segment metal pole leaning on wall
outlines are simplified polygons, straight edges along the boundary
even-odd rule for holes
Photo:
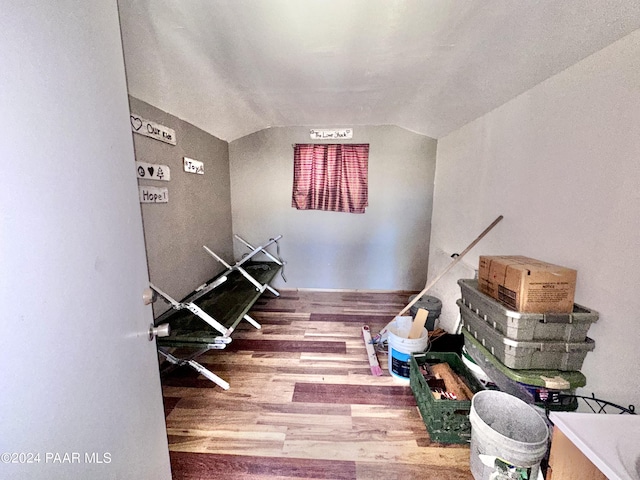
[[[501,214],[460,254],[440,273],[430,282],[425,287],[420,293],[415,296],[413,300],[402,309],[397,315],[400,316],[410,309],[426,292],[432,288],[434,284],[438,281],[450,270],[492,229],[504,218]]]

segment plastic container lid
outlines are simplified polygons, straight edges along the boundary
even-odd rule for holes
[[[563,390],[573,389],[587,385],[586,378],[580,371],[562,371],[556,370],[534,369],[515,370],[507,367],[503,364],[475,339],[471,333],[463,329],[463,334],[466,342],[473,346],[485,359],[485,360],[509,379],[525,385]]]
[[[435,318],[439,317],[442,308],[442,304],[441,300],[433,296],[423,295],[415,304],[411,306],[410,311],[414,317],[417,313],[418,309],[423,308],[429,312],[428,318]],[[417,296],[413,295],[409,297],[410,303]]]

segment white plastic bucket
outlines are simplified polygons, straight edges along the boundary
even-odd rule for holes
[[[549,432],[547,425],[541,417],[530,405],[519,399],[504,392],[488,390],[474,394],[469,417],[471,425],[470,468],[475,480],[534,479],[538,477],[540,463],[547,451]]]
[[[405,382],[409,382],[410,378],[410,358],[412,353],[416,353],[423,352],[428,347],[428,331],[424,327],[421,336],[417,339],[408,339],[413,319],[411,316],[400,316],[395,318],[388,327],[388,355],[389,371],[393,377]]]

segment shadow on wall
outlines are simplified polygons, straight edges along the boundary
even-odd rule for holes
[[[457,281],[462,278],[471,279],[476,277],[477,270],[463,260],[461,260],[437,282],[426,294],[436,297],[442,301],[442,308],[439,320],[439,327],[451,333],[455,333],[460,313],[455,301],[461,297],[460,288]],[[445,252],[439,248],[435,248],[432,253],[431,260],[432,262],[429,280],[434,278],[447,268],[455,259],[451,257],[452,253]]]

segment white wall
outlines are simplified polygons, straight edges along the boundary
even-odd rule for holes
[[[589,335],[596,340],[596,350],[588,354],[582,370],[589,380],[585,392],[623,404],[640,404],[639,342],[640,334],[640,252],[640,31],[636,31],[477,120],[439,140],[430,257],[435,258],[439,251],[452,252],[469,242],[500,213],[506,218],[464,259],[475,268],[480,254],[521,254],[578,269],[576,301],[600,312],[600,320],[591,327]],[[444,299],[450,307],[459,296],[459,288]],[[451,325],[454,320],[450,315],[444,323]],[[431,267],[430,277],[438,273]],[[448,289],[456,279],[449,279]]]
[[[285,268],[287,283],[278,280],[277,286],[290,288],[388,290],[395,289],[421,289],[426,281],[435,160],[436,140],[392,126],[355,127],[352,143],[369,143],[369,204],[365,214],[356,214],[316,211],[299,211],[291,206],[293,171],[293,143],[311,143],[308,127],[274,128],[261,131],[232,142],[229,147],[231,179],[231,195],[233,231],[252,243],[259,244],[278,234],[283,235],[281,253],[287,264]],[[247,251],[236,242],[236,257]]]
[[[113,0],[62,0],[54,2],[4,2],[0,23],[2,42],[0,49],[0,133],[0,285],[2,357],[0,372],[0,476],[3,480],[130,479],[171,479],[171,474],[155,342],[147,340],[152,310],[143,304],[142,295],[148,283],[141,217],[137,191],[117,3]]]

